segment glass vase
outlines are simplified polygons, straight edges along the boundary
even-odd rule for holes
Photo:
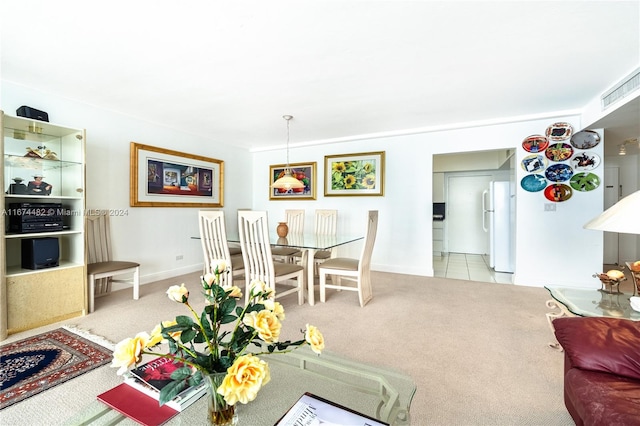
[[[208,419],[210,425],[221,426],[230,426],[238,424],[238,417],[235,405],[228,405],[223,396],[217,393],[217,389],[222,383],[227,373],[225,371],[220,373],[213,373],[208,375],[204,375],[204,379],[206,382],[208,405]]]

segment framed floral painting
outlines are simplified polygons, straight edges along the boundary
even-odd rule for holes
[[[288,164],[291,170],[292,176],[304,183],[304,188],[286,189],[281,189],[269,187],[270,195],[269,200],[289,200],[293,199],[300,200],[316,200],[316,174],[317,162],[310,163],[298,163]],[[270,185],[283,175],[286,168],[286,164],[270,165]]]
[[[325,156],[325,187],[324,196],[384,196],[384,173],[385,151],[376,152],[349,154],[335,155]]]

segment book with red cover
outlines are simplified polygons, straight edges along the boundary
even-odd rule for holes
[[[145,426],[160,426],[179,413],[166,405],[159,406],[158,401],[126,384],[123,383],[97,396],[98,400],[128,417]]]

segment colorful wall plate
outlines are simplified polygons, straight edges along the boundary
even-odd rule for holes
[[[545,152],[546,157],[550,160],[556,162],[568,160],[572,156],[574,151],[570,144],[564,143],[556,143],[549,146]]]
[[[587,173],[583,172],[575,175],[571,178],[570,183],[571,187],[575,190],[584,192],[591,191],[597,188],[600,184],[600,178],[593,173]]]
[[[548,167],[545,171],[545,176],[549,181],[554,182],[561,182],[569,180],[573,175],[573,169],[567,164],[562,163],[560,164],[555,164]]]
[[[552,141],[560,141],[568,139],[573,133],[573,128],[570,123],[563,122],[559,122],[551,125],[546,129],[546,136]]]
[[[550,201],[557,202],[562,202],[567,200],[571,198],[572,194],[572,188],[565,184],[551,184],[545,188],[544,193],[545,197]]]
[[[549,145],[549,141],[547,137],[540,135],[531,135],[524,139],[522,143],[522,148],[528,152],[536,153],[544,151]]]
[[[524,170],[530,173],[533,173],[541,171],[545,169],[548,163],[547,159],[543,155],[539,154],[532,154],[522,158],[521,165]]]
[[[589,149],[594,147],[598,145],[601,140],[600,136],[597,132],[590,130],[584,130],[574,134],[571,138],[570,142],[573,147],[580,149]]]
[[[548,182],[544,176],[540,174],[531,174],[524,177],[521,181],[521,186],[525,191],[532,192],[537,192],[541,191],[546,187]]]
[[[596,168],[600,165],[601,160],[599,156],[592,152],[589,151],[577,153],[572,157],[570,161],[571,165],[575,171],[588,171],[592,170]]]

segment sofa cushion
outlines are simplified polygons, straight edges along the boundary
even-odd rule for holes
[[[564,317],[553,320],[556,338],[566,352],[572,366],[587,370],[609,373],[640,380],[640,322],[622,319],[601,317]]]
[[[605,373],[583,370],[574,368],[569,370],[565,376],[565,397],[570,399],[574,411],[572,415],[577,415],[583,425],[629,426],[634,425],[640,425],[640,384],[635,380]]]

